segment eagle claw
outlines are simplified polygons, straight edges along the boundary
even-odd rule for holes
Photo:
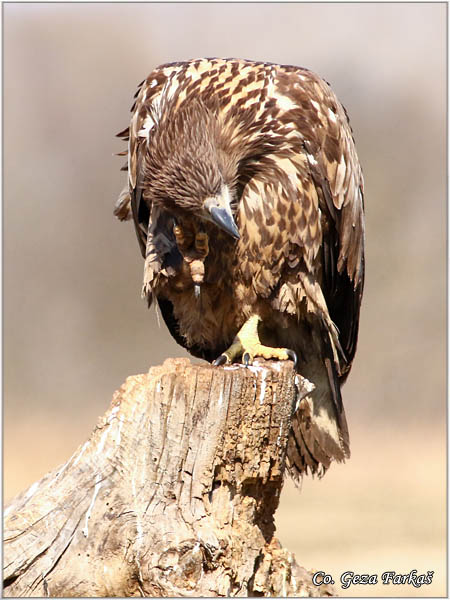
[[[213,366],[220,366],[225,364],[228,362],[228,358],[225,354],[221,354],[218,358],[213,361]]]
[[[292,350],[290,349],[286,349],[286,353],[291,360],[292,360],[294,364],[294,369],[297,365],[297,357],[296,353]]]

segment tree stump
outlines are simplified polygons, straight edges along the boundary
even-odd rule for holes
[[[12,597],[191,596],[308,596],[335,595],[330,586],[314,587],[311,574],[297,564],[292,554],[282,548],[274,536],[274,516],[282,487],[291,414],[295,404],[311,391],[311,383],[294,374],[291,363],[262,362],[248,369],[238,364],[221,368],[192,364],[186,359],[169,359],[161,366],[151,368],[148,374],[129,377],[118,391],[90,437],[64,465],[51,472],[14,499],[5,511],[4,595]]]

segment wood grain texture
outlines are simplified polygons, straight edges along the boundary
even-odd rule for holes
[[[51,472],[14,499],[5,511],[4,547],[5,597],[193,596],[308,596],[331,595],[333,591],[328,586],[313,587],[310,574],[274,538],[274,516],[282,487],[291,416],[297,402],[311,390],[310,383],[293,374],[292,363],[265,363],[247,368],[238,365],[222,368],[192,364],[186,359],[169,359],[161,366],[151,368],[148,374],[130,377],[114,395],[111,405],[89,438],[65,464]]]

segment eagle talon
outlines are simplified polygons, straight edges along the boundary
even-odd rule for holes
[[[247,367],[249,366],[251,358],[249,353],[247,352],[246,351],[243,355],[242,359],[243,359],[244,366]]]
[[[229,361],[228,357],[224,354],[221,354],[218,358],[213,361],[212,365],[215,366],[221,366],[228,363]]]
[[[294,369],[297,365],[297,357],[296,353],[292,350],[290,349],[286,349],[286,353],[291,360],[292,360],[294,364],[293,363]]]

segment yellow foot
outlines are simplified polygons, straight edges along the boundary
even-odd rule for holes
[[[243,363],[247,366],[258,356],[268,359],[286,360],[290,359],[293,360],[295,366],[297,362],[297,358],[295,352],[289,349],[269,347],[260,343],[258,332],[258,324],[261,319],[258,315],[252,315],[244,324],[239,331],[230,347],[212,363],[217,366],[225,364],[230,364],[233,360],[242,356]]]

